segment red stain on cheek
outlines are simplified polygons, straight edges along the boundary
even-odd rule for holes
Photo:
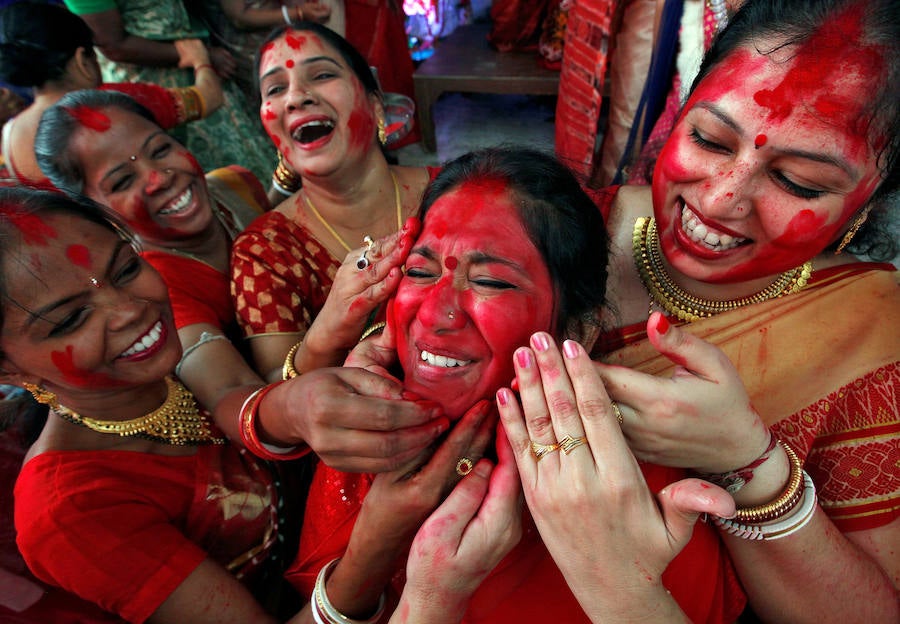
[[[449,256],[445,259],[444,264],[447,269],[452,271],[456,269],[458,265],[458,261],[456,257],[452,256]]]
[[[96,385],[103,386],[115,386],[124,385],[124,382],[114,380],[105,374],[82,370],[77,367],[74,362],[73,346],[69,344],[63,352],[55,351],[51,353],[51,359],[54,364],[67,382],[80,387],[87,387]]]
[[[97,132],[106,132],[111,126],[111,122],[108,116],[102,112],[85,106],[77,106],[68,109],[69,114],[81,125],[84,127]]]
[[[91,259],[90,252],[86,246],[78,244],[68,245],[66,251],[66,255],[71,262],[77,266],[87,269],[91,267]]]
[[[819,215],[813,211],[807,209],[799,212],[789,223],[783,234],[776,239],[776,243],[788,244],[807,243],[816,240],[821,236],[825,223],[825,217]]]
[[[767,141],[767,136],[764,134],[760,134],[755,137],[754,145],[757,149],[765,145]]]
[[[9,212],[5,214],[9,220],[19,231],[25,244],[44,246],[48,244],[49,240],[58,236],[54,228],[47,224],[38,215]]]
[[[273,112],[270,108],[266,108],[263,112],[262,118],[265,121],[277,120],[277,114]]]
[[[205,176],[203,169],[199,163],[194,155],[188,150],[185,150],[180,153],[182,157],[186,159],[190,163],[191,169],[196,175],[201,176]]]

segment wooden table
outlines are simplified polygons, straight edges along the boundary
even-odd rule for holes
[[[431,152],[436,151],[436,140],[432,107],[443,92],[460,92],[502,94],[543,95],[556,95],[559,83],[559,72],[543,68],[538,61],[538,53],[499,52],[490,47],[486,39],[490,26],[490,22],[479,22],[459,27],[447,37],[436,42],[434,55],[420,64],[413,75],[415,90],[417,114],[424,150]]]

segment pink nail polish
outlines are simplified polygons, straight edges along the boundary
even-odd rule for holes
[[[578,347],[578,343],[572,340],[566,340],[563,344],[563,350],[566,357],[570,359],[575,359],[578,355],[579,351]]]
[[[530,368],[532,359],[531,352],[527,349],[521,349],[516,352],[516,359],[519,366],[524,369]]]
[[[503,407],[507,406],[509,399],[507,395],[508,391],[504,388],[502,388],[497,391],[496,395],[499,405]]]
[[[532,343],[537,350],[541,352],[546,352],[549,348],[549,342],[545,334],[539,333],[541,334],[535,334],[532,338]]]

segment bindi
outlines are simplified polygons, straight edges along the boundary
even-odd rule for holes
[[[454,256],[449,256],[445,259],[444,264],[447,269],[452,271],[456,269],[458,265],[458,259]]]
[[[66,257],[75,265],[87,269],[91,267],[91,259],[90,252],[86,246],[79,244],[71,244],[66,249]]]
[[[758,149],[766,144],[767,140],[767,136],[764,134],[760,134],[755,137],[754,143],[754,148]]]

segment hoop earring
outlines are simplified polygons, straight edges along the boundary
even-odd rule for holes
[[[298,175],[287,166],[280,151],[278,153],[278,161],[275,169],[273,173],[273,184],[285,194],[290,195],[300,189],[302,185],[302,180]]]
[[[858,231],[866,221],[872,206],[867,206],[857,217],[849,229],[845,234],[840,243],[835,251],[835,255],[841,254],[854,237]]]
[[[47,405],[54,409],[59,406],[57,396],[52,392],[47,390],[40,386],[26,382],[22,385],[27,391],[31,393],[35,400],[40,403]]]
[[[386,145],[387,139],[386,135],[385,122],[383,118],[379,117],[377,121],[378,133],[378,138],[379,142],[382,146]]]

